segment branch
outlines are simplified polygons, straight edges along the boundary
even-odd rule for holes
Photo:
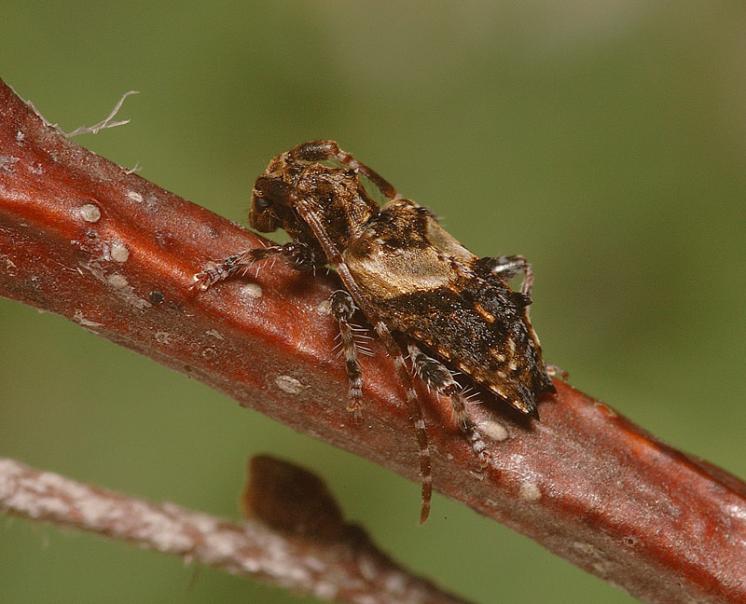
[[[346,390],[344,370],[332,351],[335,329],[324,302],[337,283],[332,279],[300,276],[281,263],[246,282],[227,283],[197,296],[189,291],[192,276],[206,261],[262,244],[262,239],[78,146],[49,127],[4,85],[0,85],[0,295],[60,314],[101,335],[211,385],[247,406],[301,431],[365,457],[407,477],[417,480],[416,448],[391,360],[375,345],[373,358],[362,360],[366,378],[364,426],[353,426],[345,410]],[[482,476],[471,471],[476,467],[468,445],[440,414],[427,417],[433,451],[435,489],[530,537],[577,565],[649,602],[746,602],[746,484],[725,472],[665,446],[603,404],[557,380],[557,394],[541,404],[542,423],[526,423],[496,403],[475,409],[494,461]],[[410,513],[416,516],[417,498],[413,491]]]
[[[407,572],[378,550],[362,530],[343,521],[336,504],[319,479],[305,471],[280,461],[265,457],[253,460],[251,485],[248,492],[272,508],[270,516],[263,507],[249,509],[254,518],[238,524],[168,503],[154,503],[80,483],[53,473],[36,470],[13,460],[0,458],[0,510],[29,519],[51,522],[61,527],[70,527],[129,542],[144,548],[179,556],[185,559],[327,600],[360,604],[392,603],[413,604],[466,604],[462,600],[438,590],[434,585]],[[295,488],[293,492],[306,498],[311,508],[330,504],[337,513],[322,516],[326,523],[307,528],[285,518],[279,523],[277,511],[288,507],[281,495],[288,492],[288,476],[307,488]]]

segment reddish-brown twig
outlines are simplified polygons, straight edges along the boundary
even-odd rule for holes
[[[50,128],[3,84],[0,97],[0,294],[65,316],[98,333],[212,385],[245,404],[295,428],[366,457],[416,480],[416,451],[390,360],[375,346],[375,357],[364,360],[366,429],[353,425],[345,410],[345,374],[332,353],[334,328],[323,304],[335,283],[330,279],[301,277],[280,263],[247,282],[230,282],[196,297],[189,289],[192,276],[208,259],[221,258],[238,249],[261,245],[259,238],[72,143]],[[455,430],[442,429],[440,418],[430,418],[429,433],[434,451],[436,489],[527,535],[568,560],[650,602],[746,602],[746,485],[733,476],[663,445],[601,403],[558,381],[558,394],[541,405],[542,422],[528,424],[508,414],[496,421],[497,406],[483,405],[478,411],[484,433],[494,436],[490,446],[494,462],[482,476],[474,475],[470,449]]]

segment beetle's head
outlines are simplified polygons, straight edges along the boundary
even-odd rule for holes
[[[292,187],[285,182],[281,177],[262,175],[256,181],[252,193],[249,215],[249,223],[252,228],[260,232],[272,232],[280,228],[286,229],[289,220],[298,221],[292,206]]]

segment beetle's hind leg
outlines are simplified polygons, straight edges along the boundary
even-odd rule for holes
[[[362,418],[362,397],[363,375],[358,359],[358,344],[356,340],[355,329],[350,322],[356,309],[353,299],[346,290],[337,290],[331,294],[330,299],[331,313],[338,323],[349,388],[347,410],[352,413],[355,421],[359,422]]]
[[[534,277],[532,266],[523,256],[516,255],[510,256],[501,256],[497,258],[486,257],[479,260],[479,265],[485,270],[491,274],[500,276],[509,279],[520,273],[523,273],[523,279],[521,285],[521,293],[525,295],[530,300],[532,292]]]
[[[318,140],[301,144],[290,150],[288,154],[293,160],[308,161],[320,161],[335,160],[347,167],[357,170],[367,177],[381,192],[389,200],[398,198],[399,194],[395,187],[388,182],[375,171],[355,158],[350,154],[340,149],[337,143],[331,140]]]
[[[301,242],[291,242],[286,244],[248,249],[220,260],[210,262],[199,272],[194,275],[192,287],[204,291],[216,284],[240,273],[245,273],[255,262],[278,256],[285,256],[296,269],[306,271],[313,271],[322,265],[311,247]]]
[[[414,344],[409,343],[408,351],[416,373],[425,383],[439,394],[449,397],[456,420],[462,433],[471,446],[472,450],[478,459],[482,468],[488,466],[490,457],[483,439],[467,410],[467,399],[461,387],[454,379],[449,369],[439,361],[426,355]]]

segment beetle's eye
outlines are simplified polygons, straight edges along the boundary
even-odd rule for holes
[[[255,202],[256,206],[259,210],[265,210],[271,207],[272,206],[272,202],[266,198],[258,197]]]

